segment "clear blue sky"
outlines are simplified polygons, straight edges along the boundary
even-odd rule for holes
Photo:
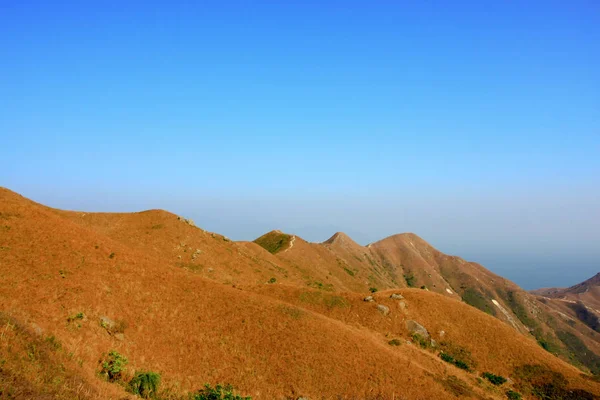
[[[573,284],[600,271],[600,4],[597,0],[547,1],[337,1],[63,2],[0,0],[0,184],[53,207],[111,211],[163,208],[194,218],[199,225],[237,239],[250,239],[277,227],[317,242],[342,229],[364,244],[397,232],[414,231],[440,249],[478,262],[526,287]]]

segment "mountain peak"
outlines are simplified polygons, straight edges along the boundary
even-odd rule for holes
[[[323,242],[323,244],[327,244],[332,245],[336,244],[347,245],[356,246],[360,246],[359,244],[354,241],[351,237],[346,234],[342,232],[336,232],[335,234],[330,237],[330,238]]]
[[[275,254],[283,250],[290,249],[297,236],[287,234],[279,230],[273,230],[265,234],[254,240],[254,242],[262,247],[266,250],[273,254]]]

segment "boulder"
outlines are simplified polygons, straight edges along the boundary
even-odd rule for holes
[[[409,320],[405,323],[408,331],[412,334],[417,334],[423,338],[426,339],[430,337],[429,333],[427,329],[417,322],[413,320]]]
[[[390,312],[390,308],[384,305],[378,304],[377,307],[378,311],[379,311],[385,316],[387,316]]]
[[[390,295],[390,298],[396,300],[401,300],[405,298],[400,294],[397,294],[395,293]]]
[[[374,300],[373,296],[368,296],[364,298],[363,301],[368,302],[373,302]]]

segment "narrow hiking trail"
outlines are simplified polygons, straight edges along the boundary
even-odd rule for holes
[[[297,236],[293,235],[290,241],[289,246],[284,252],[286,252],[290,250],[294,245],[294,244],[296,237]]]

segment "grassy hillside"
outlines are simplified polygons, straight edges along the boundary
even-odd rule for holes
[[[159,398],[181,399],[198,394],[203,385],[232,384],[241,394],[257,399],[327,399],[331,398],[354,399],[506,398],[508,389],[532,396],[551,384],[561,395],[577,389],[577,396],[600,395],[600,386],[572,366],[555,357],[513,327],[462,302],[457,294],[437,293],[419,289],[383,290],[394,284],[393,264],[385,264],[383,257],[341,235],[323,244],[308,243],[297,237],[274,254],[253,243],[235,243],[222,236],[204,231],[163,210],[128,214],[68,212],[46,208],[5,189],[0,189],[0,214],[4,228],[0,238],[0,398],[118,398],[133,397],[130,381],[140,382],[141,371],[160,374]],[[116,354],[128,360],[115,379],[107,371],[114,367]],[[512,379],[497,387],[481,375],[485,372]],[[426,328],[431,338],[411,332],[412,320]],[[373,284],[379,286],[371,301],[363,301]]]

